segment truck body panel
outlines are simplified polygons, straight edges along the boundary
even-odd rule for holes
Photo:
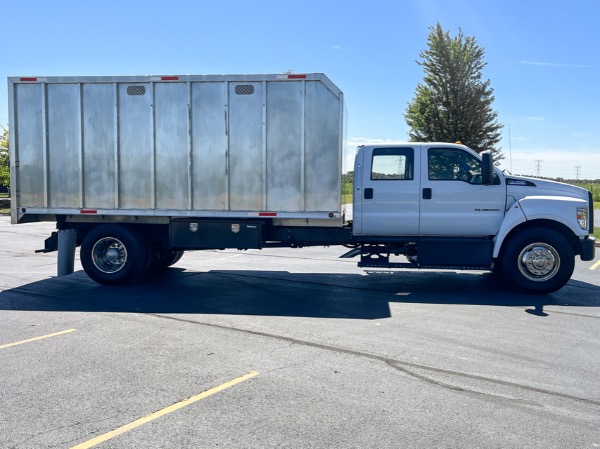
[[[494,238],[494,246],[493,257],[497,258],[501,249],[505,238],[511,231],[527,221],[527,219],[518,203],[511,206],[507,211],[504,219],[498,232]]]
[[[468,148],[443,144],[426,146],[421,153],[422,162],[421,181],[421,201],[419,235],[477,236],[482,237],[496,235],[504,217],[506,200],[506,189],[501,176],[496,176],[497,182],[489,185],[482,184],[481,175],[481,158]]]
[[[282,218],[330,220],[341,224],[341,171],[343,116],[343,96],[340,90],[322,74],[301,75],[233,75],[161,77],[83,77],[9,78],[11,150],[13,174],[12,223],[38,216],[92,214],[127,216],[167,216],[246,217],[266,213]]]
[[[354,233],[358,235],[418,235],[420,218],[420,179],[419,175],[421,160],[419,156],[420,144],[413,145],[401,145],[393,147],[361,148],[356,157],[354,173]]]

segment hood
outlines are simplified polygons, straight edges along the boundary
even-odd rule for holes
[[[512,196],[516,202],[526,197],[535,196],[555,196],[576,198],[589,201],[589,193],[586,189],[568,184],[552,181],[534,178],[509,175],[505,177],[507,192],[507,196]]]

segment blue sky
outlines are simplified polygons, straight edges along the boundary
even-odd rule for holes
[[[537,174],[536,161],[540,161],[540,175],[575,179],[578,166],[580,179],[600,179],[600,34],[597,29],[600,12],[600,1],[464,0],[329,1],[325,0],[181,1],[40,1],[32,0],[25,2],[4,2],[2,9],[3,50],[0,77],[13,76],[280,73],[290,70],[299,73],[323,72],[344,92],[347,105],[348,154],[360,142],[401,142],[408,138],[404,112],[424,74],[416,62],[425,46],[429,28],[438,22],[454,36],[460,27],[466,36],[474,36],[485,51],[484,78],[489,79],[496,98],[494,106],[504,127],[501,145],[506,158],[501,166],[519,174]],[[0,89],[0,124],[8,124],[7,88]]]

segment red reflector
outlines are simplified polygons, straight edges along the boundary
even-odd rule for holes
[[[21,77],[20,80],[22,82],[36,82],[37,80],[37,78],[31,77]]]
[[[306,79],[306,75],[304,74],[289,74],[288,77],[288,79]]]
[[[261,212],[260,211],[259,216],[264,217],[273,217],[277,216],[277,213],[273,212]]]
[[[174,81],[179,80],[179,76],[161,76],[161,80],[166,81]]]
[[[85,209],[83,209],[79,211],[81,212],[79,213],[84,214],[97,214],[97,210]]]

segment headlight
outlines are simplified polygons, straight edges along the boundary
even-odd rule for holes
[[[586,207],[582,208],[577,208],[577,220],[580,226],[583,230],[587,230],[588,228],[588,209],[589,208]]]

